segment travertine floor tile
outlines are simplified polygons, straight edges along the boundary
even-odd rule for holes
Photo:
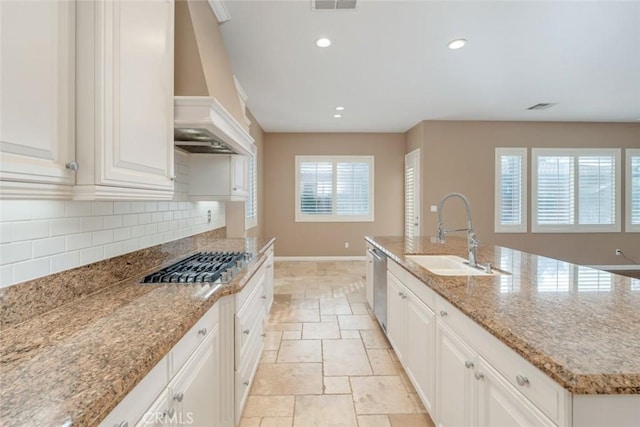
[[[319,396],[296,396],[294,420],[294,427],[357,427],[357,423],[352,401],[350,396],[346,395],[323,395]]]
[[[264,350],[270,351],[279,349],[283,331],[265,331],[265,341]]]
[[[281,344],[277,359],[277,363],[294,363],[317,362],[322,362],[321,340],[284,340]]]
[[[296,298],[291,300],[289,307],[290,309],[301,310],[319,310],[319,300],[316,298],[306,299],[302,299]]]
[[[389,415],[389,420],[391,424],[391,427],[435,427],[435,425],[429,416],[425,413],[426,414],[393,414]]]
[[[283,331],[298,330],[302,330],[302,323],[296,322],[279,322],[275,323],[269,320],[265,327],[265,331]]]
[[[243,413],[244,417],[293,417],[295,397],[291,395],[292,396],[249,396]]]
[[[378,330],[363,330],[359,332],[361,336],[364,344],[367,349],[387,349],[391,347],[388,341],[381,330],[377,329]]]
[[[283,331],[282,339],[285,340],[297,340],[301,339],[302,331]]]
[[[352,314],[368,314],[368,309],[366,304],[361,302],[355,302],[350,304]]]
[[[391,427],[389,420],[387,415],[358,415],[357,418],[359,427]]]
[[[332,296],[332,289],[329,287],[320,287],[322,288],[314,289],[307,289],[305,295],[306,298],[320,298],[320,299],[333,297]]]
[[[324,323],[333,323],[337,325],[338,323],[336,315],[321,315],[321,322]]]
[[[323,354],[324,376],[342,376],[365,375],[371,375],[371,370],[368,359],[361,340],[341,340],[323,340]]]
[[[367,352],[369,359],[374,375],[398,375],[396,367],[389,354],[388,350],[384,349],[368,349]]]
[[[293,417],[266,417],[262,419],[260,427],[291,427],[293,422]]]
[[[302,339],[335,339],[340,338],[340,332],[337,323],[303,323]]]
[[[350,380],[357,414],[390,414],[399,413],[404,414],[417,412],[414,402],[409,393],[407,393],[399,377],[397,376],[370,376],[366,377],[351,377]]]
[[[360,339],[360,331],[356,330],[341,330],[340,332],[342,340],[343,339]]]
[[[324,394],[350,394],[351,390],[349,381],[349,377],[343,376],[345,377],[324,377],[324,387],[325,385]]]
[[[324,299],[320,301],[320,311],[322,315],[352,314],[351,308],[346,297],[337,297],[339,298]]]
[[[276,350],[266,350],[262,353],[260,362],[263,363],[272,363],[276,362],[278,351]]]
[[[378,327],[377,323],[368,315],[338,315],[338,320],[340,329],[354,329],[363,330],[377,329]]]
[[[260,426],[261,418],[247,418],[243,417],[241,419],[238,427],[258,427]]]
[[[278,313],[271,313],[271,321],[282,322],[316,322],[320,321],[319,310],[290,309],[288,309]]]
[[[322,363],[278,363],[274,364],[264,363],[259,365],[251,391],[249,395],[286,395],[309,394],[322,394],[323,379],[322,376]]]

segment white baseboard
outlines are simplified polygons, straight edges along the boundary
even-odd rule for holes
[[[595,269],[611,271],[620,270],[640,270],[640,264],[625,264],[623,265],[589,265],[588,267],[594,268]]]
[[[365,256],[275,256],[273,261],[337,261],[363,261],[367,260]]]

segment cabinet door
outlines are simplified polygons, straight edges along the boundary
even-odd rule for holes
[[[154,190],[163,190],[168,198],[173,188],[173,73],[174,7],[173,0],[103,0],[90,2],[78,2],[78,149],[80,168],[78,172],[78,184],[84,186],[75,190],[78,198],[127,198],[128,193],[130,197],[143,198],[161,197],[165,194],[153,194]],[[140,190],[127,192],[121,188]]]
[[[248,195],[248,169],[249,165],[248,156],[234,155],[231,158],[231,190],[233,195],[238,196],[244,196]]]
[[[219,366],[218,362],[219,344],[219,333],[217,325],[208,337],[176,376],[169,387],[171,394],[172,406],[175,410],[175,417],[174,424],[181,425],[186,424],[198,426],[209,426],[214,427],[219,426],[219,419],[220,413],[218,405],[219,388]]]
[[[373,248],[368,244],[365,246],[367,247],[366,260],[367,261],[366,268],[366,276],[365,291],[366,299],[371,309],[373,309],[373,302],[374,282],[374,278],[373,255],[369,251]]]
[[[398,358],[401,362],[405,363],[404,358],[406,329],[405,302],[403,298],[405,298],[404,287],[393,274],[387,272],[387,336],[395,351]]]
[[[437,345],[436,382],[436,422],[439,427],[464,427],[471,426],[475,416],[474,364],[475,354],[462,340],[443,324],[439,323],[436,329]]]
[[[432,415],[435,408],[433,407],[435,382],[435,313],[413,295],[406,291],[407,296],[406,315],[406,329],[407,333],[405,357],[407,373],[410,377],[428,412]]]
[[[483,359],[479,357],[477,362],[476,375],[478,386],[478,427],[547,427],[556,425],[549,419],[523,395],[511,385],[508,381]]]
[[[0,1],[0,102],[0,180],[35,183],[41,186],[31,185],[3,183],[3,197],[69,197],[75,180],[74,172],[64,167],[66,163],[75,160],[74,111],[75,23],[75,1],[23,1]]]
[[[145,413],[135,426],[138,427],[153,427],[170,426],[172,421],[175,419],[175,409],[169,408],[168,390],[165,390]]]

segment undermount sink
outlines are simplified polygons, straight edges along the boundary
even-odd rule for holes
[[[407,255],[406,258],[416,263],[425,268],[434,274],[445,276],[492,276],[505,274],[504,272],[493,270],[490,273],[485,271],[482,267],[475,268],[468,265],[468,261],[458,256],[452,255]]]

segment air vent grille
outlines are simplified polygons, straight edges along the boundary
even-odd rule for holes
[[[357,4],[357,0],[312,0],[312,8],[315,10],[352,10],[356,8]]]
[[[527,108],[527,110],[544,110],[552,107],[558,104],[556,103],[539,103]]]

